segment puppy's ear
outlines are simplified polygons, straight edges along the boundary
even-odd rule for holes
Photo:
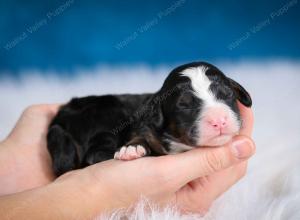
[[[232,86],[232,87],[235,91],[237,95],[238,100],[243,104],[248,107],[251,107],[252,105],[252,100],[249,94],[240,84],[233,80],[227,77],[229,80]]]

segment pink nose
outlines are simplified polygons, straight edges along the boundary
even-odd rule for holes
[[[219,130],[226,127],[227,125],[227,121],[226,117],[220,117],[218,118],[209,120],[209,124],[214,128],[218,130]]]

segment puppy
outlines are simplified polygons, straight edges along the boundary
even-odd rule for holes
[[[95,163],[111,159],[130,160],[150,155],[154,156],[179,153],[201,146],[218,146],[230,141],[232,137],[238,133],[242,125],[239,110],[237,106],[237,100],[249,108],[252,104],[251,97],[241,85],[229,78],[213,65],[203,62],[192,62],[178,67],[171,71],[160,90],[152,94],[134,94],[114,95],[92,96],[80,98],[75,98],[62,107],[50,125],[47,137],[48,149],[52,158],[54,171],[57,176],[74,169],[82,168]]]

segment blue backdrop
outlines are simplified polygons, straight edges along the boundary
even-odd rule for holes
[[[19,70],[28,69],[41,69],[70,70],[80,67],[88,68],[100,64],[123,64],[144,63],[152,65],[164,63],[184,62],[194,60],[205,60],[209,61],[220,60],[259,59],[281,58],[290,59],[298,59],[300,55],[300,9],[298,0],[283,0],[263,1],[259,0],[245,1],[214,1],[180,0],[149,1],[131,0],[124,1],[112,0],[103,1],[89,0],[46,1],[30,0],[26,1],[16,0],[0,1],[0,74],[7,71],[17,75]]]

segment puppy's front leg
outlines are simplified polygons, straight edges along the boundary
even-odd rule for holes
[[[131,140],[125,145],[121,147],[118,151],[116,151],[114,155],[114,159],[123,160],[131,160],[146,156],[150,154],[150,149],[148,144],[146,140],[142,137],[136,137]]]

